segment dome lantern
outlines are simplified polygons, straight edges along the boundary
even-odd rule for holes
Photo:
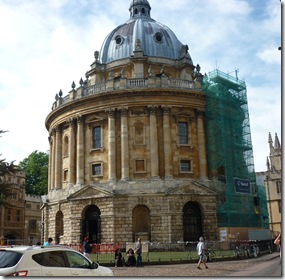
[[[150,12],[151,8],[149,2],[146,0],[133,0],[131,4],[130,5],[129,12],[130,10],[130,18],[145,17],[150,17]]]

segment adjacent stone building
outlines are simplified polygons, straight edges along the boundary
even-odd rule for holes
[[[27,240],[28,244],[36,244],[37,242],[41,242],[41,211],[40,212],[41,197],[39,196],[26,194],[25,197],[25,233],[24,231],[25,240]]]
[[[0,224],[0,232],[1,240],[10,240],[10,243],[17,240],[20,241],[24,241],[24,233],[25,201],[25,173],[21,171],[18,172],[6,174],[3,181],[10,185],[10,195],[7,200],[7,202],[5,206],[0,207],[0,215],[1,219]]]
[[[25,190],[25,173],[22,171],[16,171],[18,172],[6,174],[3,179],[3,181],[10,185],[10,194],[7,198],[5,205],[0,207],[0,238],[1,244],[19,244],[23,245],[34,244],[41,241],[41,217],[40,206],[41,200],[40,196],[36,196],[26,195]]]
[[[272,139],[271,133],[269,133],[268,144],[269,142],[269,155],[267,158],[267,170],[265,173],[265,180],[264,180],[266,188],[267,200],[268,209],[269,217],[269,222],[270,228],[276,237],[282,230],[282,200],[281,202],[282,194],[282,164],[281,157],[282,153],[281,146],[277,133],[275,136],[274,143]]]
[[[206,96],[202,89],[203,76],[200,71],[199,64],[194,65],[187,45],[180,42],[172,30],[151,18],[151,6],[147,0],[133,0],[130,5],[130,19],[113,30],[106,38],[100,50],[94,53],[95,59],[86,74],[86,80],[80,80],[78,86],[73,82],[71,91],[65,97],[61,91],[57,94],[50,113],[46,119],[46,127],[49,133],[50,152],[48,194],[42,197],[43,240],[51,237],[58,243],[79,243],[87,235],[91,243],[110,242],[134,242],[139,235],[144,240],[155,242],[197,241],[201,234],[208,239],[217,240],[219,235],[217,216],[218,206],[229,202],[229,195],[225,195],[226,183],[219,178],[209,178],[208,165],[208,152],[206,146],[205,113]],[[253,204],[252,194],[246,194],[247,202]],[[245,233],[247,222],[246,225],[237,224]],[[239,109],[240,119],[244,116],[244,112]],[[227,182],[230,188],[234,189],[233,182]],[[228,170],[216,166],[217,170],[223,169],[223,174]],[[242,129],[236,132],[242,138]],[[235,214],[239,215],[238,207]],[[228,228],[222,230],[230,232]]]

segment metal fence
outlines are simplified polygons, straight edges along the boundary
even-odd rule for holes
[[[186,262],[197,261],[198,259],[196,248],[198,242],[142,242],[142,257],[144,263],[159,263]],[[240,258],[241,259],[252,257],[257,257],[262,254],[272,253],[270,252],[278,251],[278,247],[274,245],[273,240],[242,240],[238,241],[222,242],[217,241],[205,242],[207,248],[211,250],[215,256],[214,260],[227,260]],[[126,253],[129,248],[135,248],[135,242],[123,242],[121,243],[108,243],[92,244],[92,252],[90,255],[91,260],[106,265],[114,265],[114,253],[117,248],[120,248],[124,258],[127,259]],[[37,245],[35,244],[29,244],[24,240],[14,240],[5,239],[5,246],[24,245]],[[83,252],[83,244],[58,244],[68,246],[80,252]],[[259,251],[254,251],[257,247]]]
[[[197,261],[198,259],[196,248],[198,242],[142,242],[142,258],[145,263],[161,263],[182,262]],[[214,260],[218,261],[219,260],[242,259],[253,257],[257,257],[263,254],[271,253],[279,249],[273,244],[273,240],[243,240],[245,241],[221,242],[216,241],[212,242],[206,242],[206,247],[213,252],[215,256]],[[124,258],[127,258],[126,253],[129,248],[135,248],[135,243],[123,242],[125,243],[110,243],[92,244],[92,252],[90,256],[93,261],[105,264],[114,264],[114,253],[117,248],[120,248]],[[70,244],[68,245],[78,251],[82,252],[82,244]],[[255,251],[257,247],[259,251]]]

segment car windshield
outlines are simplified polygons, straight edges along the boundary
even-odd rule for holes
[[[0,249],[0,268],[6,268],[15,266],[19,261],[22,256],[22,253],[16,252],[7,251],[3,250],[2,252]]]

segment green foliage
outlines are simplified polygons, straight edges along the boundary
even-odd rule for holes
[[[20,169],[24,171],[26,175],[26,192],[27,194],[38,195],[42,195],[47,194],[48,188],[48,168],[49,156],[47,153],[35,151],[22,161],[19,164]]]
[[[18,169],[17,170],[17,166],[14,165],[13,162],[9,163],[5,162],[5,159],[0,159],[0,206],[2,206],[6,204],[6,200],[7,198],[10,194],[10,189],[11,183],[8,183],[4,181],[4,177],[5,175],[11,173],[15,173]],[[1,138],[1,134],[7,132],[7,131],[0,130],[0,136]],[[1,157],[1,153],[0,155]]]

